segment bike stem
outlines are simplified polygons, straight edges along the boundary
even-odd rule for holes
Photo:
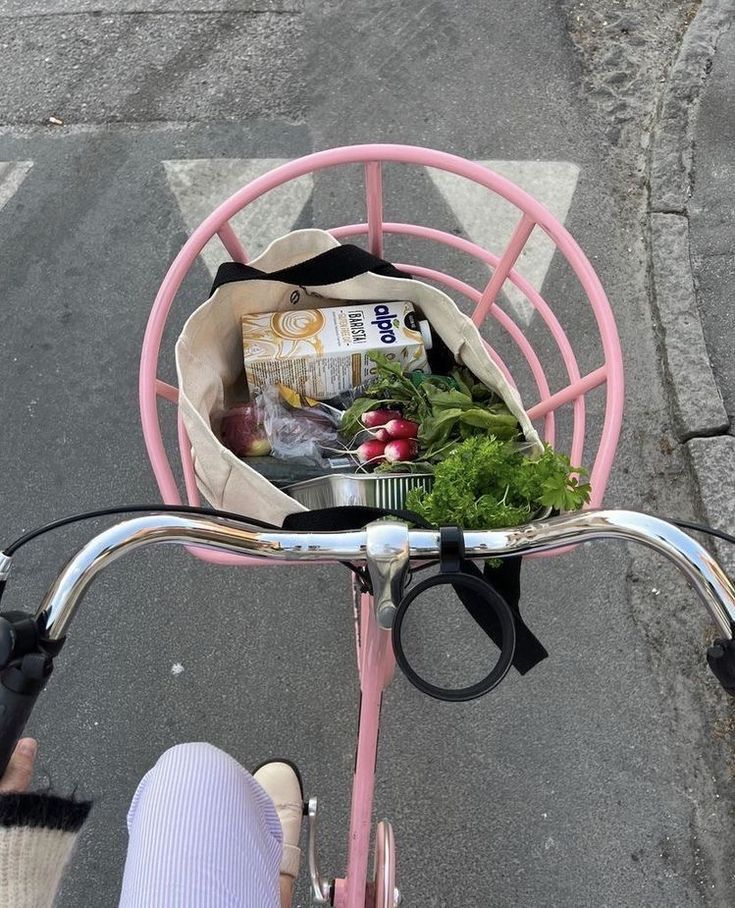
[[[394,613],[402,596],[409,566],[409,534],[407,525],[389,522],[375,522],[366,528],[366,560],[374,595],[363,594],[359,603],[361,635],[358,644],[359,673],[361,692],[358,732],[352,793],[350,829],[346,880],[335,882],[335,908],[363,908],[366,902],[368,859],[373,816],[373,804],[382,693],[392,679],[395,666],[390,634]]]
[[[380,626],[377,620],[373,597],[365,593],[361,600],[362,626],[361,658],[362,662],[359,721],[352,792],[350,827],[346,881],[335,881],[335,908],[364,908],[366,901],[368,862],[371,832],[373,823],[373,803],[382,694],[392,678],[395,664],[389,630]]]

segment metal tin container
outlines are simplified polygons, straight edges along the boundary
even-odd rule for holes
[[[432,474],[397,473],[376,475],[338,474],[321,477],[293,484],[282,490],[311,510],[337,506],[370,506],[385,509],[403,508],[408,490],[419,487],[428,491],[432,488],[434,478]]]

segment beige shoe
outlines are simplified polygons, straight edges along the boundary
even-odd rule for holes
[[[295,879],[298,876],[301,852],[298,846],[303,815],[303,787],[300,775],[295,765],[284,761],[272,761],[262,765],[252,775],[273,801],[283,830],[283,849],[280,872]]]

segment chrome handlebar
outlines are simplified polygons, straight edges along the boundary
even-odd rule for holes
[[[433,560],[439,556],[439,532],[434,530],[409,530],[405,524],[381,520],[359,531],[328,533],[254,530],[226,518],[156,513],[122,522],[97,535],[70,560],[51,587],[36,614],[51,642],[63,638],[91,580],[107,565],[129,551],[151,543],[191,544],[213,549],[284,561],[346,561],[367,563],[374,589],[378,617],[382,625],[389,628],[408,560]],[[646,545],[670,559],[691,582],[724,637],[732,640],[735,628],[735,588],[717,562],[690,536],[664,520],[623,509],[579,512],[508,529],[464,532],[466,557],[485,558],[545,551],[595,539],[618,538]]]

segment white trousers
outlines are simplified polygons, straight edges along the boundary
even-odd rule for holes
[[[119,908],[280,908],[279,876],[282,848],[282,831],[272,800],[246,770],[231,757],[208,743],[177,745],[164,753],[142,780],[134,796],[128,815],[129,843]]]

